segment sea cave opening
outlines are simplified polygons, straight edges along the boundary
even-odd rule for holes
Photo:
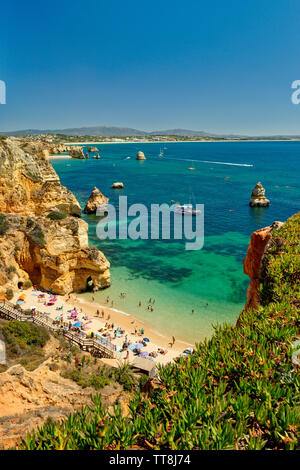
[[[87,279],[87,288],[86,286],[87,291],[93,291],[93,289],[94,285],[93,280],[91,276],[90,275]]]

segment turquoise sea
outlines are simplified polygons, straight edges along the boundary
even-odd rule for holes
[[[59,175],[62,183],[74,193],[83,207],[95,185],[117,206],[119,194],[128,196],[128,204],[142,203],[149,207],[151,203],[169,203],[173,200],[188,204],[192,193],[194,202],[205,204],[205,240],[203,250],[186,252],[183,241],[173,240],[98,240],[96,233],[98,217],[82,215],[89,225],[89,242],[103,251],[111,263],[111,287],[95,294],[96,300],[103,305],[107,296],[114,300],[115,308],[130,313],[163,334],[192,342],[201,340],[212,333],[214,324],[226,322],[234,324],[245,302],[249,279],[243,272],[242,260],[245,256],[250,236],[254,230],[269,225],[275,220],[285,220],[300,209],[300,142],[191,142],[187,143],[111,144],[98,144],[102,159],[76,160],[72,159],[52,160],[52,164]],[[250,208],[248,204],[252,189],[258,181],[262,183],[272,204],[267,208]],[[110,190],[111,183],[122,180],[125,190]],[[145,153],[147,160],[141,162],[134,159],[139,149]],[[155,298],[154,311],[150,312],[147,308],[149,298]],[[159,159],[158,154],[164,146],[164,157]],[[120,298],[120,292],[126,292],[126,298]],[[189,171],[188,167],[193,167],[196,171]],[[143,306],[138,306],[140,300]]]

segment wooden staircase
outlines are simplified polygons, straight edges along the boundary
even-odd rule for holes
[[[31,322],[48,329],[48,330],[61,333],[65,338],[69,342],[76,345],[81,349],[88,352],[96,357],[100,357],[120,359],[121,358],[120,354],[115,349],[115,345],[111,344],[102,344],[99,340],[82,336],[76,332],[66,331],[53,323],[53,320],[49,319],[46,314],[35,310],[35,316],[26,315],[19,309],[15,308],[13,304],[6,300],[0,300],[0,317],[9,320],[15,320],[23,322]]]

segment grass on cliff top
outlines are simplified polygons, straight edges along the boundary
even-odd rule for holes
[[[9,321],[4,321],[2,320],[0,324],[0,335],[4,339],[6,346],[6,352],[8,364],[7,366],[2,366],[0,372],[15,364],[20,364],[28,370],[31,371],[37,367],[44,361],[45,357],[43,352],[43,348],[50,336],[47,330],[44,328],[28,322],[20,322],[15,320]]]
[[[212,338],[197,345],[195,353],[189,357],[179,359],[174,363],[160,368],[160,383],[147,393],[139,392],[132,396],[129,417],[122,417],[120,406],[116,406],[112,416],[102,408],[100,395],[93,398],[93,404],[71,415],[65,420],[59,423],[52,422],[29,434],[22,444],[22,449],[124,449],[128,448],[185,450],[194,449],[285,449],[290,450],[299,447],[298,435],[300,418],[299,393],[299,371],[292,362],[293,343],[299,336],[299,282],[300,278],[299,249],[300,213],[287,221],[284,226],[273,234],[271,247],[264,260],[262,274],[260,296],[262,304],[257,311],[249,311],[242,316],[239,327],[224,325],[216,328]]]

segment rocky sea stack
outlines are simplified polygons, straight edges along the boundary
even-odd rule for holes
[[[88,200],[84,209],[84,213],[89,214],[94,214],[97,212],[97,208],[100,206],[105,206],[109,201],[109,199],[102,194],[100,190],[96,187],[95,186]]]
[[[146,158],[143,152],[141,151],[140,150],[137,154],[137,155],[136,159],[139,160],[146,160]]]
[[[113,189],[124,189],[125,187],[123,183],[121,182],[116,182],[112,184],[111,187]]]
[[[103,254],[97,248],[88,246],[87,223],[80,218],[81,208],[75,196],[65,187],[60,184],[59,178],[49,161],[35,154],[25,153],[18,143],[7,140],[0,140],[0,298],[7,297],[7,293],[25,285],[29,281],[47,290],[51,289],[58,294],[85,291],[91,280],[94,290],[110,286],[110,264]]]
[[[72,158],[83,159],[85,158],[84,151],[83,153],[83,148],[79,146],[72,146],[67,150],[69,150],[69,154]]]
[[[265,196],[265,190],[260,182],[258,182],[254,188],[252,192],[249,204],[252,207],[264,207],[269,206],[270,202]]]

